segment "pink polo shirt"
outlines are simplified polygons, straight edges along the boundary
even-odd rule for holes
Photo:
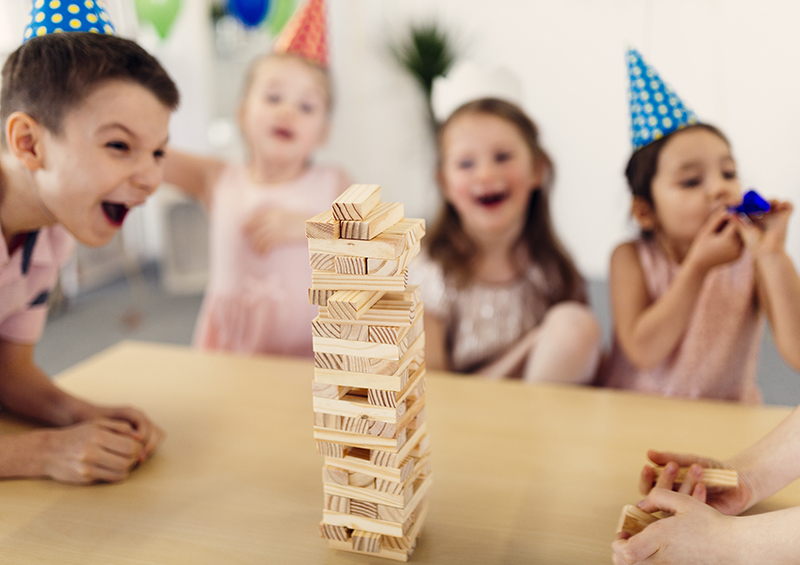
[[[56,283],[60,269],[74,249],[74,239],[63,226],[43,227],[37,232],[28,234],[23,244],[12,252],[10,256],[4,239],[0,237],[0,339],[21,343],[36,343],[41,336],[46,319],[49,293]]]

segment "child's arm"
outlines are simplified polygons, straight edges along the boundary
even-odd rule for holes
[[[444,325],[440,319],[427,312],[424,316],[425,346],[425,357],[427,370],[446,371],[451,370],[449,365],[446,347],[446,334]]]
[[[800,507],[743,517],[730,517],[722,514],[690,496],[661,489],[654,489],[638,507],[647,512],[665,511],[674,514],[648,526],[641,532],[631,537],[624,533],[617,536],[612,545],[615,565],[642,563],[709,565],[723,563],[734,565],[755,563],[786,564],[796,563],[800,542],[796,533],[800,527]]]
[[[224,167],[224,161],[214,158],[192,155],[169,148],[165,154],[164,163],[164,181],[176,186],[188,195],[195,198],[208,208],[210,201],[211,191]]]
[[[540,333],[538,326],[524,335],[496,360],[480,369],[477,373],[483,376],[495,379],[500,379],[520,375],[522,374],[522,366],[527,360],[534,348]]]
[[[722,210],[712,215],[695,238],[667,292],[654,302],[650,302],[644,275],[634,243],[621,244],[612,255],[610,273],[611,297],[616,336],[627,357],[635,366],[644,369],[658,365],[674,350],[685,332],[706,275],[712,267],[735,260],[741,254],[742,244],[728,210]]]
[[[244,225],[244,233],[253,249],[258,253],[265,253],[276,244],[291,242],[305,242],[307,238],[305,230],[305,222],[308,218],[308,213],[300,213],[270,206],[265,206],[254,211]],[[338,170],[337,188],[335,192],[336,198],[350,186],[350,180],[344,172]]]
[[[758,289],[760,302],[770,321],[777,347],[784,359],[800,372],[800,279],[792,261],[785,251],[785,243],[788,220],[793,209],[790,203],[773,201],[770,212],[754,222],[746,218],[737,218],[737,225],[742,238],[755,257]]]
[[[70,426],[59,430],[38,430],[34,432],[0,437],[0,477],[34,477],[45,476],[68,482],[87,483],[99,480],[120,480],[126,477],[133,465],[145,459],[159,444],[164,434],[142,414],[134,409],[96,406],[72,396],[55,386],[33,361],[33,345],[0,340],[0,403],[10,411],[22,416],[56,426]]]

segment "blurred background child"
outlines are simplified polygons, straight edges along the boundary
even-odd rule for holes
[[[441,212],[425,239],[425,250],[411,271],[419,282],[425,306],[426,353],[428,368],[478,374],[495,378],[514,377],[532,381],[588,382],[593,378],[601,341],[599,327],[587,305],[584,281],[553,231],[548,201],[553,175],[553,164],[539,142],[537,126],[515,104],[496,98],[483,98],[461,105],[442,124],[438,133],[438,179],[445,201]]]
[[[3,66],[0,117],[4,133],[0,150],[0,219],[3,235],[0,254],[0,404],[11,413],[52,426],[24,433],[0,436],[0,478],[43,477],[79,484],[124,480],[135,465],[148,458],[160,444],[164,434],[142,411],[126,406],[100,406],[75,397],[55,385],[34,361],[34,348],[44,329],[49,297],[62,265],[74,249],[74,238],[88,246],[105,246],[120,229],[129,209],[142,204],[161,182],[163,155],[168,136],[169,117],[178,104],[178,90],[159,63],[135,42],[109,35],[115,32],[105,11],[94,3],[64,5],[40,2],[34,5],[23,45],[11,54]],[[59,33],[62,23],[71,33]]]
[[[332,102],[332,84],[328,73],[323,1],[311,0],[276,42],[275,53],[261,57],[251,66],[239,112],[239,123],[249,152],[247,163],[231,163],[212,158],[193,156],[170,150],[167,156],[165,180],[199,199],[208,209],[210,219],[210,279],[195,330],[194,345],[201,348],[244,353],[266,353],[313,356],[310,324],[318,309],[307,302],[311,276],[304,225],[305,220],[325,210],[349,184],[344,173],[336,167],[312,164],[312,153],[326,141]],[[315,26],[312,33],[297,34],[297,29],[310,25]]]
[[[643,233],[638,240],[618,246],[611,259],[610,284],[615,333],[612,357],[601,378],[601,384],[667,395],[716,398],[757,403],[762,400],[755,376],[761,340],[763,313],[769,319],[779,352],[789,364],[800,367],[800,311],[800,287],[790,283],[798,276],[785,250],[786,228],[792,209],[789,203],[772,201],[770,211],[754,221],[728,210],[742,200],[742,192],[729,142],[719,130],[698,121],[634,49],[629,52],[634,152],[625,171],[633,196],[632,212]]]

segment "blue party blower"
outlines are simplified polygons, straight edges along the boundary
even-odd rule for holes
[[[750,216],[759,216],[765,214],[770,210],[770,204],[754,190],[749,190],[744,196],[741,204],[737,206],[728,208],[732,212],[733,212]]]

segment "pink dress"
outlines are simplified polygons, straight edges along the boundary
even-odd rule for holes
[[[195,330],[194,345],[200,348],[241,353],[265,353],[313,357],[311,324],[318,308],[308,303],[308,289],[311,284],[311,271],[306,241],[280,244],[262,255],[253,250],[243,234],[243,225],[259,207],[272,206],[300,213],[309,218],[329,208],[339,193],[341,174],[337,168],[313,166],[299,179],[279,185],[262,185],[252,181],[246,166],[239,164],[230,164],[223,171],[213,191],[210,206],[210,278]]]
[[[673,352],[659,366],[646,370],[639,370],[629,362],[615,337],[611,355],[600,375],[599,384],[612,387],[628,389],[668,396],[723,399],[757,404],[763,401],[756,380],[757,361],[759,356],[763,325],[756,301],[755,267],[752,255],[745,250],[740,260],[712,269],[706,277],[685,334]],[[678,270],[679,266],[667,258],[654,241],[638,240],[636,246],[651,300],[655,301],[667,291]]]

